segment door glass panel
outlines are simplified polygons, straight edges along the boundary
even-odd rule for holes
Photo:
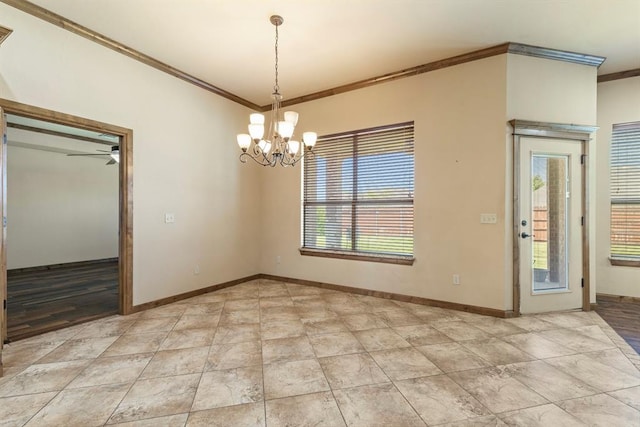
[[[568,289],[568,259],[567,230],[568,206],[568,156],[556,156],[533,154],[532,159],[531,187],[532,191],[532,209],[531,218],[533,219],[532,258],[533,271],[532,290],[535,293]]]

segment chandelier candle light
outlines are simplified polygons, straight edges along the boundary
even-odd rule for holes
[[[265,136],[265,118],[263,114],[255,113],[250,115],[250,123],[248,127],[249,134],[237,134],[237,141],[242,151],[240,158],[241,162],[245,163],[247,157],[264,166],[274,167],[278,164],[285,167],[294,165],[307,155],[312,156],[317,137],[316,132],[303,132],[302,144],[297,140],[293,139],[294,130],[298,120],[298,113],[286,110],[282,116],[280,109],[281,96],[278,79],[278,28],[283,22],[283,17],[276,15],[270,16],[270,21],[275,27],[275,83],[272,94],[273,102],[271,112],[271,119]]]

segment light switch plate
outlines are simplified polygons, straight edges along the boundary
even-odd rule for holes
[[[172,213],[165,213],[165,223],[174,223],[175,221],[175,215]]]
[[[485,224],[493,224],[497,223],[497,214],[493,213],[481,213],[480,216],[480,223]]]

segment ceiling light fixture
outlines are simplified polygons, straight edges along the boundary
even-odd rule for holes
[[[298,120],[298,113],[286,110],[282,116],[280,109],[280,103],[282,99],[280,92],[278,76],[278,28],[283,22],[283,17],[276,15],[270,16],[270,21],[275,27],[275,83],[272,94],[273,102],[271,112],[271,119],[265,136],[265,118],[263,114],[255,113],[250,115],[250,123],[248,127],[249,134],[237,134],[237,141],[242,151],[240,158],[241,162],[245,163],[247,157],[264,166],[274,167],[278,164],[285,167],[294,165],[307,155],[314,156],[312,151],[317,139],[317,134],[313,132],[303,132],[302,144],[293,138],[294,130]]]

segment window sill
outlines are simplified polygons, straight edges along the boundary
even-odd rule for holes
[[[636,267],[640,267],[640,260],[638,259],[622,258],[611,258],[610,256],[609,260],[611,265],[614,266]]]
[[[299,250],[301,255],[306,256],[311,256],[333,258],[339,259],[354,260],[402,265],[413,265],[415,258],[412,256],[384,255],[380,254],[368,254],[360,253],[313,249],[307,248],[300,248]]]

